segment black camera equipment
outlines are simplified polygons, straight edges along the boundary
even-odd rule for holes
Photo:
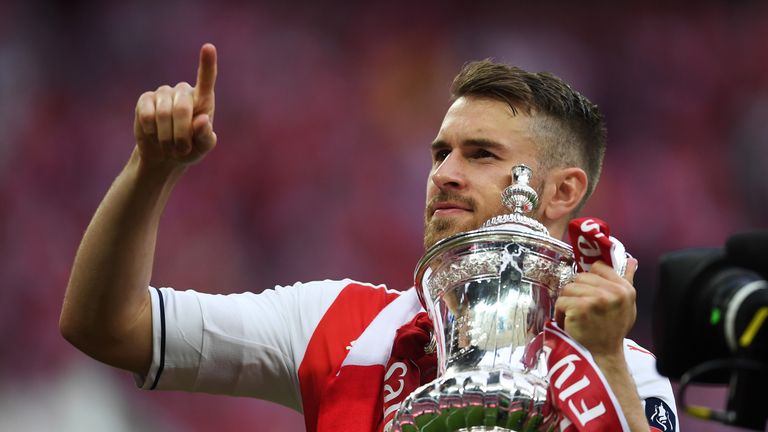
[[[655,297],[653,324],[653,335],[654,350],[657,354],[657,368],[661,374],[673,379],[679,379],[678,402],[685,412],[693,416],[751,429],[764,430],[768,416],[768,309],[768,230],[735,235],[728,239],[724,248],[690,249],[668,253],[660,258],[660,284]],[[727,384],[729,389],[725,412],[705,407],[685,405],[685,393],[689,383],[712,384]]]

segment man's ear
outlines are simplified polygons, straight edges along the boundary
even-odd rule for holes
[[[543,215],[546,220],[557,221],[571,214],[573,210],[577,207],[586,193],[587,187],[587,176],[583,169],[575,167],[569,167],[567,168],[558,168],[552,169],[548,177],[545,189],[548,196],[543,211]]]

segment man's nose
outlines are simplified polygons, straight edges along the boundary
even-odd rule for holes
[[[434,171],[431,176],[431,180],[436,186],[442,190],[449,189],[463,189],[466,185],[466,179],[464,169],[465,168],[461,157],[454,152],[452,152],[446,157]]]

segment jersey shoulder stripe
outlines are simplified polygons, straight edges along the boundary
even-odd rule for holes
[[[298,370],[303,408],[307,430],[315,431],[319,404],[319,395],[327,383],[328,379],[337,373],[351,346],[383,308],[400,295],[397,291],[388,290],[383,285],[379,287],[350,281],[338,294],[333,302],[323,315],[313,332]]]

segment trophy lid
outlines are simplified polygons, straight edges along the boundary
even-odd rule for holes
[[[528,166],[521,164],[512,168],[512,184],[506,188],[502,193],[502,201],[504,205],[512,211],[512,213],[504,214],[493,217],[484,223],[482,228],[487,228],[508,225],[514,225],[507,228],[513,229],[516,228],[525,231],[529,230],[549,237],[550,233],[542,223],[527,215],[537,208],[539,203],[537,192],[529,185],[532,171]]]

